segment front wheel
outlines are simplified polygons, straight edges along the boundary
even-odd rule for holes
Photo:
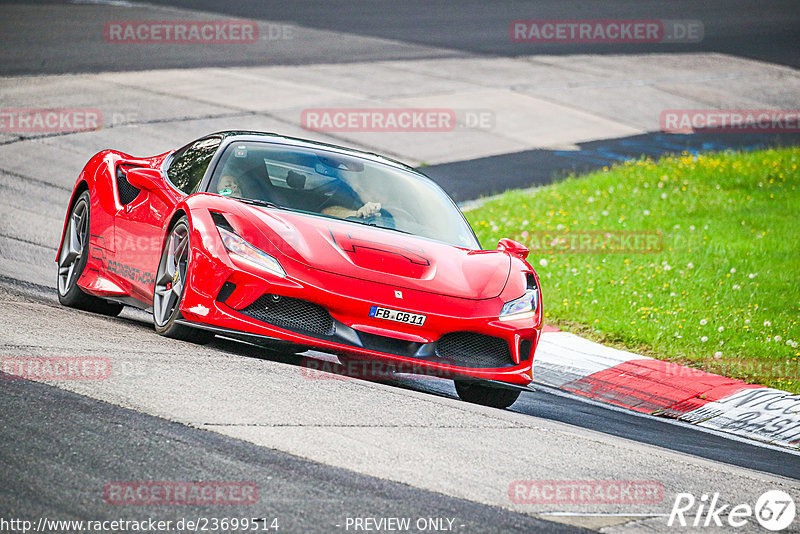
[[[504,409],[510,407],[518,398],[521,392],[515,389],[500,388],[482,385],[478,383],[459,380],[455,380],[455,386],[458,396],[464,401],[491,407]]]
[[[70,211],[58,260],[57,288],[59,301],[62,305],[83,310],[110,316],[116,316],[122,311],[123,305],[109,302],[83,292],[77,283],[83,272],[88,262],[89,247],[90,197],[88,191],[84,191],[75,202]]]
[[[188,341],[199,344],[205,344],[212,340],[215,335],[211,332],[190,327],[176,323],[180,316],[180,306],[184,293],[190,267],[191,249],[188,221],[187,217],[182,217],[171,229],[166,239],[157,271],[154,291],[153,306],[153,315],[156,332],[166,337]]]

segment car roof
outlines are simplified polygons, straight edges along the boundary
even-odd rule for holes
[[[417,170],[399,161],[374,153],[306,139],[291,137],[269,132],[229,130],[212,133],[204,137],[221,136],[225,145],[229,142],[244,141],[269,142],[303,148],[319,148],[338,153],[382,163],[420,174]]]

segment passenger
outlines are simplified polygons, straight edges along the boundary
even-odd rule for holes
[[[225,196],[241,197],[242,195],[241,187],[237,178],[230,174],[224,174],[219,180],[217,186],[218,193]]]

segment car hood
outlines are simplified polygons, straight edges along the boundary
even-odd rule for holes
[[[326,218],[278,210],[248,206],[248,210],[262,223],[261,233],[280,253],[311,268],[408,289],[420,290],[454,297],[474,299],[486,299],[498,297],[505,286],[511,267],[511,258],[506,252],[469,250],[395,231]]]

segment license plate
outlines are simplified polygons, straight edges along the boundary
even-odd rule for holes
[[[411,313],[374,306],[372,306],[370,310],[369,316],[381,319],[389,320],[412,325],[421,326],[423,325],[426,319],[425,315]]]

